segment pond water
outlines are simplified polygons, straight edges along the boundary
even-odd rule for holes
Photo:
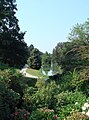
[[[42,67],[42,73],[43,75],[52,76],[53,74],[53,72],[51,68],[49,71],[44,71]]]

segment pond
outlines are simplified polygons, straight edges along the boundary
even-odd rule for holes
[[[52,76],[53,74],[53,72],[51,68],[50,69],[49,71],[45,69],[45,71],[42,66],[42,73],[43,75]]]

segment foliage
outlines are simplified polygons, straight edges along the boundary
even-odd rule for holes
[[[31,57],[29,57],[27,62],[29,66],[30,67],[34,69],[35,69],[39,70],[41,67],[41,58],[40,51],[36,48],[34,49],[33,49],[31,53]]]
[[[44,54],[43,52],[42,59],[42,66],[49,65],[51,66],[51,57],[50,53],[46,52]]]
[[[37,109],[37,110],[32,112],[32,113],[29,112],[24,109],[17,109],[16,108],[15,113],[11,114],[11,120],[17,120],[15,119],[22,120],[57,120],[57,115],[54,114],[54,111],[46,108],[40,108],[42,109]]]
[[[88,94],[89,88],[89,67],[87,67],[89,66],[85,67],[82,69],[81,69],[79,73],[80,77],[80,84],[78,88],[80,89],[77,89],[81,91],[87,96],[89,96],[89,92]]]
[[[75,68],[79,70],[80,69],[85,68],[83,67],[89,66],[89,54],[88,56],[89,52],[89,46],[82,46],[78,48],[74,48],[69,51],[66,53],[64,58],[62,62],[62,65],[66,72],[67,71],[71,71]]]
[[[22,76],[16,69],[8,68],[9,69],[0,70],[0,114],[1,120],[5,119],[9,119],[10,115],[14,110],[14,109],[19,103],[21,99],[22,91],[22,87],[21,87],[19,79],[23,77]]]
[[[29,112],[24,109],[16,109],[14,113],[11,114],[11,120],[29,120],[30,114],[30,112]]]
[[[4,70],[2,70],[4,71],[0,70],[0,81],[1,81],[6,84],[8,88],[13,89],[15,92],[22,93],[22,88],[21,88],[19,79],[23,78],[22,77],[22,76],[16,69],[10,68],[12,69],[9,68]]]
[[[59,65],[63,57],[63,50],[61,49],[64,49],[65,45],[65,43],[58,43],[56,47],[54,48],[56,49],[53,49],[52,62],[54,63],[58,63],[58,65]]]
[[[5,63],[0,62],[0,69],[3,70],[9,68],[8,64],[3,64]]]
[[[34,46],[32,44],[28,47],[28,52],[30,58],[33,50],[34,50]]]
[[[64,72],[69,70],[70,71],[77,67],[81,67],[82,65],[82,67],[86,65],[87,66],[89,62],[88,61],[88,53],[89,49],[88,51],[89,43],[89,19],[83,24],[78,24],[73,27],[71,31],[71,32],[68,37],[69,41],[68,42],[58,43],[56,47],[53,50],[52,60],[54,65],[56,64],[64,69]]]
[[[60,85],[60,89],[61,93],[63,91],[69,90],[67,91],[73,91],[77,90],[83,92],[87,97],[89,94],[88,93],[89,89],[88,85],[89,83],[88,78],[89,80],[88,76],[89,72],[89,68],[87,67],[83,69],[79,71],[78,72],[75,68],[74,71],[70,72],[66,72],[66,73],[59,76],[59,80],[56,79],[56,82]]]
[[[15,15],[16,13],[16,9],[17,11],[16,5],[14,0],[1,0],[0,3],[0,61],[1,61],[8,64],[8,65],[12,66],[19,67],[19,68],[23,66],[26,62],[28,54],[28,50],[27,45],[23,40],[24,39],[24,35],[25,33],[20,32],[20,29],[18,24],[18,20]]]
[[[50,72],[51,67],[51,54],[47,52],[45,52],[44,54],[43,52],[42,59],[42,68],[45,72],[47,76],[48,72],[49,70]]]
[[[61,63],[63,58],[64,58],[65,44],[66,43],[58,43],[56,47],[53,49],[52,60],[52,69],[54,73],[55,73],[59,72],[60,74],[59,69],[60,67],[61,69]]]
[[[29,120],[36,120],[34,119],[39,120],[57,120],[58,119],[57,115],[54,114],[54,110],[51,110],[46,108],[43,108],[39,109],[35,110],[37,111],[33,111],[31,115]]]
[[[24,89],[26,86],[32,87],[35,87],[35,85],[37,81],[37,79],[35,78],[23,77],[20,82]]]
[[[29,87],[25,89],[23,98],[25,106],[29,109],[27,110],[36,110],[38,108],[46,107],[50,109],[52,108],[53,109],[57,109],[55,108],[56,102],[56,94],[58,94],[59,88],[55,83],[56,82],[52,82],[46,85],[46,83],[44,86],[44,81],[42,84],[38,83],[40,84],[36,84],[36,88],[30,87]]]
[[[0,119],[2,120],[7,118],[8,119],[10,115],[10,111],[9,104],[5,102],[6,101],[2,99],[5,99],[2,97],[6,95],[3,94],[7,93],[5,89],[6,89],[5,83],[4,85],[0,80]],[[7,100],[7,99],[6,98],[6,100]]]
[[[73,27],[71,30],[71,32],[69,34],[68,39],[73,42],[75,43],[75,45],[79,46],[83,46],[81,45],[86,46],[88,45],[89,47],[89,40],[88,42],[89,36],[88,37],[89,33],[89,20],[88,18],[86,22],[82,24],[78,24],[78,23],[74,26]]]
[[[63,118],[65,118],[70,115],[70,113],[75,111],[76,112],[81,111],[81,107],[82,105],[86,100],[87,99],[85,95],[80,92],[76,91],[75,92],[71,92],[65,91],[67,92],[61,92],[58,96],[57,95],[58,101],[56,105],[58,106],[56,106],[58,110],[59,115],[58,115],[60,119],[61,120],[62,119],[63,120]]]
[[[16,10],[17,10],[16,5],[14,0],[1,0],[0,5],[1,9],[0,10],[0,119],[3,120],[10,120],[8,119],[14,120],[18,119],[19,120],[54,120],[58,119],[62,120],[66,119],[67,120],[83,120],[81,119],[87,120],[89,119],[86,115],[89,114],[89,109],[86,114],[82,114],[82,105],[87,101],[89,101],[89,20],[82,24],[78,24],[74,26],[70,33],[68,38],[69,40],[68,42],[58,43],[56,47],[53,50],[53,56],[47,52],[43,54],[36,48],[31,44],[28,48],[26,43],[23,41],[25,33],[21,32],[18,24],[18,20],[15,16]],[[27,61],[29,66],[31,68],[26,71],[33,75],[38,77],[38,79],[27,78],[22,76],[18,69],[10,68],[7,65],[21,68]],[[41,74],[41,64],[44,70],[49,70],[51,66],[51,58],[52,60],[52,64],[53,70],[56,75],[48,77],[50,79],[43,79],[46,77]],[[37,69],[38,70],[33,70],[33,69]],[[29,54],[29,59],[28,56]],[[27,59],[28,58],[28,62]],[[85,112],[86,113],[86,109]]]
[[[74,112],[70,114],[71,115],[67,117],[67,120],[88,120],[89,118],[89,117],[85,115],[80,112]]]
[[[58,82],[60,86],[60,90],[61,92],[64,91],[68,91],[66,90],[71,91],[75,91],[77,88],[78,90],[78,88],[80,85],[80,76],[78,72],[77,72],[75,68],[74,71],[70,72],[66,72],[66,73],[59,76],[59,78]]]
[[[9,119],[10,115],[11,112],[14,111],[14,107],[17,105],[20,98],[20,97],[19,93],[17,93],[11,89],[7,88],[7,87],[1,80],[0,82],[0,118],[1,120],[5,119]]]

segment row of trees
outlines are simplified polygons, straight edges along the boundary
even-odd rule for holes
[[[33,48],[35,47],[31,44],[28,48],[29,53],[29,57],[27,61],[27,62],[29,66],[30,67],[34,69],[40,69],[41,67],[41,57],[42,53],[36,48]]]
[[[68,37],[68,41],[66,42],[62,42],[58,43],[56,47],[53,50],[52,57],[48,52],[44,53],[40,52],[36,47],[35,49],[33,45],[30,45],[29,49],[28,47],[29,54],[28,63],[31,68],[36,69],[40,69],[41,67],[42,66],[44,70],[46,69],[47,71],[47,68],[49,72],[51,65],[52,62],[52,65],[54,73],[56,72],[54,71],[60,72],[58,73],[62,73],[62,71],[72,71],[76,68],[78,70],[84,68],[88,65],[89,55],[88,57],[89,47],[88,49],[89,45],[89,19],[83,24],[76,24],[71,30],[71,32]]]
[[[29,48],[25,42],[24,43],[24,38],[25,32],[21,32],[20,29],[19,25],[18,24],[18,20],[15,15],[17,10],[16,3],[16,1],[14,0],[1,0],[0,3],[0,61],[2,61],[2,62],[7,64],[12,67],[14,66],[15,67],[19,67],[19,68],[23,67],[27,62],[29,66],[30,67],[34,69],[40,69],[42,64],[43,64],[42,59],[42,54],[44,53],[40,52],[36,47],[35,49],[33,45],[30,45]],[[43,58],[44,60],[44,57]]]
[[[89,19],[83,24],[77,24],[72,28],[71,32],[68,37],[68,42],[58,43],[56,47],[53,50],[52,61],[54,65],[55,63],[59,66],[65,71],[63,72],[67,71],[70,71],[75,69],[73,68],[79,69],[77,70],[87,67],[85,66],[89,66],[89,53],[88,55],[89,51]]]
[[[43,64],[44,67],[44,60],[46,65],[47,64],[50,65],[51,59],[50,54],[49,56],[47,52],[42,56],[43,53],[41,52],[32,45],[29,47],[26,46],[28,45],[24,42],[24,38],[25,32],[21,32],[18,24],[18,20],[15,15],[17,10],[16,3],[14,0],[1,0],[0,3],[0,61],[2,61],[5,63],[9,64],[10,66],[21,67],[27,62],[27,58],[28,59],[28,63],[30,67],[36,69],[40,69]],[[77,63],[80,61],[80,64],[82,64],[81,60],[82,62],[81,56],[84,60],[85,58],[84,66],[86,62],[86,59],[88,59],[88,55],[86,55],[88,50],[89,42],[89,20],[82,24],[78,24],[74,26],[69,35],[68,40],[69,40],[68,42],[58,43],[56,47],[53,50],[52,61],[54,65],[59,66],[64,69],[67,70],[69,70],[75,68],[76,66],[78,67]],[[81,48],[80,46],[87,46]],[[75,59],[77,60],[75,65]],[[76,55],[75,57],[75,53],[77,53]],[[78,55],[79,53],[80,57]],[[82,56],[84,55],[85,55],[84,57]],[[72,64],[71,62],[72,60]],[[74,63],[74,67],[73,66]],[[48,56],[50,57],[47,57]]]
[[[51,66],[51,54],[50,54],[46,51],[47,52],[43,53],[36,48],[33,48],[35,47],[31,44],[28,48],[29,57],[28,58],[27,62],[30,68],[37,69],[41,69],[39,68],[43,67],[43,69],[48,68],[48,70]]]
[[[89,104],[87,104],[88,106],[85,111],[81,112],[82,111],[82,107],[85,102],[89,102],[89,46],[89,23],[88,21],[83,24],[78,25],[74,26],[69,35],[69,41],[67,42],[62,43],[58,43],[53,52],[52,57],[47,51],[46,53],[42,53],[36,48],[32,45],[29,48],[23,40],[23,38],[25,33],[21,33],[18,25],[18,21],[15,16],[16,7],[15,2],[14,0],[1,0],[0,3],[0,8],[3,8],[0,12],[0,61],[7,63],[11,66],[23,66],[26,62],[28,58],[28,63],[30,67],[36,69],[40,69],[41,65],[45,68],[46,68],[51,65],[51,58],[53,64],[52,64],[57,70],[57,72],[59,72],[59,68],[64,70],[61,73],[61,75],[57,74],[58,75],[51,76],[46,80],[39,78],[37,79],[24,77],[17,69],[13,68],[9,68],[9,66],[5,64],[1,63],[0,64],[0,119],[3,120],[19,120],[17,119],[24,120],[60,120],[65,120],[63,119],[72,120],[87,120],[89,119],[89,115],[85,113],[89,113]]]

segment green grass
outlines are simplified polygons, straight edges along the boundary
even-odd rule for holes
[[[47,76],[42,74],[41,72],[41,68],[40,70],[36,70],[34,69],[28,68],[26,72],[34,76],[37,76],[39,79],[39,77],[43,78],[47,78]]]

